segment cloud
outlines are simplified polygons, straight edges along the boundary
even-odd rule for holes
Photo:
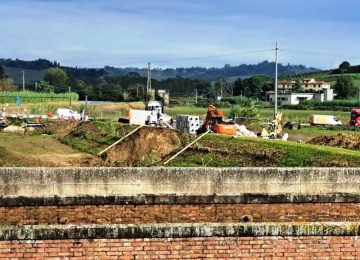
[[[151,59],[160,66],[223,66],[223,63],[237,64],[245,62],[254,63],[273,58],[273,52],[251,53],[252,49],[270,49],[277,40],[284,50],[281,57],[283,63],[298,63],[325,68],[347,57],[353,63],[360,62],[353,54],[357,52],[360,41],[358,34],[354,33],[360,29],[358,8],[360,3],[354,0],[340,2],[332,0],[321,0],[317,1],[301,0],[288,1],[284,0],[265,1],[255,0],[226,0],[222,1],[202,0],[195,1],[189,0],[140,0],[124,1],[108,0],[98,1],[76,0],[1,0],[0,8],[2,39],[7,39],[0,42],[0,56],[7,57],[55,59],[68,65],[89,66],[101,66],[109,64],[145,64]],[[208,57],[229,53],[239,53],[243,54],[221,57]],[[204,57],[204,59],[190,59],[194,57]]]

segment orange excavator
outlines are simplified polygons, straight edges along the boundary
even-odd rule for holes
[[[210,129],[211,130],[216,133],[227,135],[235,135],[236,133],[236,127],[234,123],[232,122],[225,122],[224,120],[224,116],[223,111],[219,109],[212,105],[209,105],[208,108],[207,114],[203,124],[201,128],[199,129],[198,134],[205,132]]]

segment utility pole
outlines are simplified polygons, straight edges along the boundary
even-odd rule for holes
[[[26,72],[22,71],[22,79],[23,91],[25,91],[25,73]]]
[[[274,115],[275,117],[277,113],[278,97],[277,93],[278,87],[278,45],[276,41],[275,50],[275,89],[274,96],[275,100],[274,105]]]
[[[148,65],[148,69],[147,84],[147,91],[151,90],[152,86],[151,88],[151,64],[149,61]]]
[[[198,102],[198,93],[196,88],[195,90],[195,104],[199,103]]]

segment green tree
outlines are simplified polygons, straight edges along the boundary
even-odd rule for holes
[[[357,94],[358,90],[355,86],[353,80],[350,76],[342,76],[338,77],[334,86],[334,89],[337,94],[338,94],[337,98],[347,98],[352,97]]]
[[[254,76],[250,78],[243,80],[243,90],[244,96],[250,97],[251,96],[258,96],[260,95],[262,91],[266,91],[270,89],[273,89],[273,85],[272,81],[269,77],[259,75],[261,76]]]
[[[339,66],[339,70],[340,68],[341,72],[343,72],[347,71],[350,67],[351,66],[349,62],[348,61],[343,61]]]
[[[5,78],[5,73],[4,68],[0,63],[0,79]]]
[[[54,86],[55,88],[66,87],[68,82],[69,77],[67,75],[65,71],[61,69],[56,67],[57,68],[50,68],[47,72],[44,77],[44,81],[50,82],[49,83],[49,84]],[[64,90],[66,89],[61,89]]]
[[[220,77],[215,83],[215,89],[218,97],[219,96],[223,96],[221,97],[228,96],[232,96],[233,94],[233,88],[234,88],[233,84],[227,81],[224,77]]]
[[[48,93],[54,92],[54,86],[52,86],[49,82],[45,81],[40,81],[39,85],[38,86],[38,90],[39,92]]]
[[[243,82],[241,78],[238,78],[234,83],[234,88],[233,93],[234,91],[234,96],[238,96],[242,95],[243,91]]]
[[[298,77],[295,81],[294,88],[291,90],[294,92],[298,92],[302,91],[301,81]]]

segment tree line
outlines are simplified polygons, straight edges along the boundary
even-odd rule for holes
[[[57,67],[51,67],[47,72],[41,81],[27,88],[38,92],[53,93],[57,93],[66,92],[70,90],[79,94],[80,99],[84,100],[86,95],[89,100],[110,101],[120,101],[124,100],[124,92],[132,100],[143,100],[146,96],[145,92],[146,88],[147,78],[142,76],[138,73],[132,72],[126,75],[118,76],[111,76],[104,74],[104,71],[93,69],[84,69],[80,70],[64,69]],[[245,79],[239,79],[231,82],[220,76],[217,81],[212,83],[202,80],[185,78],[178,76],[159,81],[161,80],[152,79],[152,89],[164,89],[170,92],[170,95],[187,97],[195,95],[195,89],[199,97],[217,99],[218,97],[235,96],[239,96],[256,97],[260,99],[264,96],[264,92],[273,89],[273,79],[266,76],[255,76]],[[2,66],[0,64],[0,77],[5,78],[5,74]],[[13,86],[14,90],[17,86]]]

